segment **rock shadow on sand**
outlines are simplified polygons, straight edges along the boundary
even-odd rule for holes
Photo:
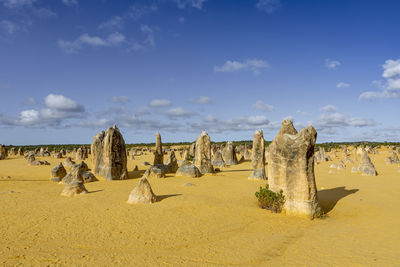
[[[326,189],[318,191],[318,197],[320,205],[324,211],[325,213],[329,213],[336,205],[339,200],[351,194],[353,194],[360,190],[358,189],[353,189],[347,190],[344,185],[340,187],[332,188],[330,189]]]
[[[145,170],[140,170],[138,171],[132,171],[128,172],[128,179],[133,179],[142,178],[144,173],[145,173]]]
[[[165,199],[168,198],[177,196],[181,196],[183,194],[171,194],[167,195],[157,195],[156,198],[156,202],[160,202]]]

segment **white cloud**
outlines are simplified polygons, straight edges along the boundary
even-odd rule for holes
[[[325,59],[325,66],[328,68],[333,70],[340,66],[342,64],[339,61],[331,59]]]
[[[71,6],[78,5],[78,1],[76,0],[62,0],[62,3],[67,6]]]
[[[5,7],[10,8],[15,8],[28,7],[32,7],[32,6],[35,1],[36,0],[0,0],[0,2],[2,2]]]
[[[203,118],[201,122],[190,122],[189,124],[193,131],[198,131],[206,129],[209,133],[219,133],[233,131],[252,131],[256,129],[263,128],[271,128],[272,126],[266,116],[247,116],[235,117],[231,119],[227,120],[221,120],[211,115],[208,115]]]
[[[122,43],[126,40],[126,37],[122,34],[118,32],[117,32],[110,34],[107,39],[107,41],[108,41],[110,45],[118,45]]]
[[[62,95],[54,94],[49,94],[45,99],[45,105],[50,109],[60,110],[69,111],[83,111],[84,109],[83,107],[73,100]]]
[[[346,88],[350,86],[350,84],[344,82],[340,82],[335,86],[338,88]]]
[[[137,20],[146,15],[152,12],[154,12],[158,10],[158,6],[157,5],[153,3],[154,4],[145,5],[139,4],[135,4],[130,7],[128,11],[124,16],[130,18]]]
[[[249,59],[241,62],[239,61],[233,61],[229,60],[224,63],[224,65],[220,66],[214,66],[214,72],[235,72],[244,70],[248,70],[252,71],[254,75],[256,75],[260,74],[261,70],[269,67],[269,65],[266,61],[257,59]]]
[[[84,107],[73,100],[62,95],[50,94],[44,99],[45,107],[38,109],[33,109],[25,110],[21,111],[18,117],[12,120],[12,124],[9,120],[9,124],[18,126],[35,127],[45,127],[49,126],[56,127],[62,127],[65,120],[70,119],[80,119],[86,116],[85,112]]]
[[[134,42],[131,48],[132,50],[137,51],[141,50],[145,50],[149,48],[154,48],[156,45],[155,41],[154,28],[153,30],[150,26],[143,24],[140,27],[140,31],[146,36],[144,40],[141,42]]]
[[[107,40],[97,36],[91,36],[87,33],[80,35],[77,39],[73,41],[69,41],[59,40],[58,43],[59,48],[66,53],[76,53],[82,49],[86,46],[97,47],[110,47],[117,46],[124,42],[126,38],[124,35],[118,32],[115,32],[108,35]]]
[[[191,117],[197,114],[191,111],[185,110],[184,108],[180,107],[175,107],[177,108],[172,108],[166,111],[165,114],[170,117]]]
[[[256,5],[256,8],[267,13],[272,13],[281,7],[281,5],[280,0],[259,0]]]
[[[113,103],[126,103],[130,101],[129,97],[125,96],[114,96],[109,99],[109,101]]]
[[[324,112],[336,112],[337,110],[337,108],[333,105],[327,105],[323,107],[320,109],[320,110]]]
[[[203,8],[203,4],[208,0],[172,0],[177,4],[178,8],[183,9],[189,7],[195,8],[197,9],[201,9]]]
[[[309,124],[313,125],[317,130],[319,132],[330,135],[338,135],[339,131],[343,131],[344,128],[349,127],[355,127],[360,128],[365,127],[376,126],[377,124],[374,120],[365,118],[355,117],[349,116],[338,112],[336,107],[332,105],[328,105],[321,108],[322,114],[317,120],[313,122],[309,122]]]
[[[82,34],[78,39],[78,42],[96,47],[97,46],[107,46],[109,45],[106,41],[101,38],[97,36],[90,36],[89,34],[85,33],[86,34]]]
[[[6,33],[7,34],[12,34],[16,32],[18,28],[18,26],[14,23],[8,20],[4,20],[0,21],[0,29],[1,31]]]
[[[214,103],[214,100],[206,96],[202,96],[196,99],[192,99],[189,101],[195,104],[210,104]]]
[[[378,91],[367,91],[362,93],[359,97],[359,99],[366,100],[370,100],[380,98],[400,98],[400,59],[394,60],[388,59],[390,60],[386,60],[382,67],[383,69],[382,77],[386,79],[386,82],[384,83],[381,81],[373,81],[373,84],[377,86],[377,87],[382,90]]]
[[[104,30],[108,30],[119,29],[123,28],[124,23],[124,19],[120,16],[116,16],[106,21],[101,23],[98,27],[99,29]]]
[[[267,104],[266,104],[262,101],[260,100],[258,101],[254,104],[252,106],[253,109],[263,111],[271,111],[275,110],[275,107],[271,105]]]
[[[172,105],[172,102],[170,100],[164,99],[155,99],[151,101],[150,104],[151,107],[167,107]]]

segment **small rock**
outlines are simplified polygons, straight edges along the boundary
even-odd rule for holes
[[[74,182],[65,186],[62,192],[61,191],[61,196],[73,197],[74,196],[88,193],[88,192],[82,182]]]
[[[151,187],[146,177],[142,177],[142,178],[136,186],[131,192],[128,199],[127,203],[130,204],[138,204],[136,203],[150,204],[156,202],[156,196],[153,192]]]
[[[183,186],[195,186],[195,184],[190,183],[187,183],[183,184]]]

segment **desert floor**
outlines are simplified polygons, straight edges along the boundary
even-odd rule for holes
[[[141,172],[130,172],[130,179],[121,181],[101,181],[85,184],[90,193],[72,198],[60,197],[63,185],[49,181],[51,168],[65,159],[45,158],[52,166],[27,166],[25,158],[12,157],[0,161],[0,265],[37,265],[46,266],[63,265],[130,266],[333,266],[385,266],[400,265],[400,178],[399,165],[387,166],[384,161],[387,152],[381,151],[376,155],[370,155],[380,176],[367,177],[351,173],[351,168],[359,163],[347,164],[346,170],[329,174],[329,165],[338,162],[340,158],[314,166],[320,203],[327,213],[327,218],[312,220],[271,213],[258,207],[254,192],[267,182],[247,180],[251,171],[249,162],[225,168],[218,174],[194,178],[170,177],[149,180],[155,194],[159,196],[160,201],[150,205],[132,205],[126,204],[130,191],[134,188],[146,167],[140,164],[144,161],[152,162],[152,156],[144,155],[128,162],[129,171],[137,164]],[[182,186],[186,183],[191,183],[196,186]]]

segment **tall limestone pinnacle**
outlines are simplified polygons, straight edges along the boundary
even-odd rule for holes
[[[206,131],[203,130],[199,137],[196,139],[195,148],[195,158],[194,165],[199,169],[201,174],[212,173],[214,172],[213,167],[211,163],[211,143],[210,138]]]
[[[249,179],[251,179],[266,180],[265,169],[265,151],[264,144],[263,131],[261,130],[257,130],[254,135],[253,142],[253,146],[251,160],[251,165],[253,169],[253,173],[250,175]]]
[[[103,131],[96,135],[94,137],[91,147],[94,172],[108,180],[119,180],[128,178],[127,163],[127,158],[125,144],[123,137],[116,125],[114,125],[105,132]]]
[[[303,129],[298,133],[294,127],[292,121],[288,119],[282,122],[282,126],[278,134],[272,142],[269,147],[270,152],[268,162],[268,183],[271,190],[275,192],[282,190],[285,197],[285,201],[283,209],[287,214],[298,215],[313,218],[320,212],[320,207],[318,201],[314,172],[314,147],[317,136],[316,130],[311,126]]]
[[[161,136],[159,132],[157,132],[156,135],[156,142],[154,156],[154,160],[153,165],[161,164],[162,166],[163,162],[163,152],[162,145]]]

